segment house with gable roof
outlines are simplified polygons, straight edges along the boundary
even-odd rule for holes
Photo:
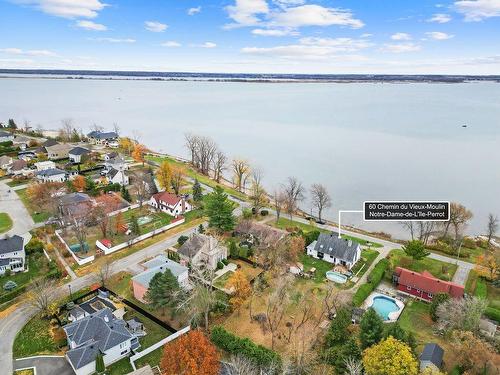
[[[87,138],[88,137],[90,142],[95,144],[102,145],[108,145],[113,146],[118,143],[118,135],[117,133],[113,131],[109,132],[104,132],[95,130],[89,133],[88,132]]]
[[[187,201],[185,197],[173,194],[166,191],[164,191],[152,195],[150,199],[149,204],[156,209],[163,212],[176,217],[192,210],[191,204]]]
[[[321,259],[334,264],[339,264],[348,268],[351,269],[361,257],[361,248],[358,242],[349,239],[339,238],[338,233],[334,232],[329,233],[321,233],[316,241],[314,241],[306,248],[307,254],[317,259]]]
[[[25,258],[24,241],[23,237],[17,235],[0,239],[0,275],[3,275],[8,269],[12,272],[21,272],[25,270]]]

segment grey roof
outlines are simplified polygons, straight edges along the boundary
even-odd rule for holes
[[[309,246],[313,247],[316,251],[331,255],[338,259],[348,262],[353,263],[359,243],[350,239],[338,238],[338,233],[334,232],[329,233],[321,233],[316,241]]]
[[[77,305],[69,311],[69,315],[73,316],[73,317],[77,318],[81,317],[85,315],[85,310],[84,310],[79,306]]]
[[[117,175],[119,171],[117,169],[113,168],[111,168],[107,173],[107,177],[111,179],[112,179]]]
[[[14,160],[11,166],[11,170],[13,170],[15,171],[24,169],[27,165],[27,162],[24,160],[18,159],[20,160]]]
[[[93,131],[88,134],[88,137],[98,139],[103,139],[118,138],[118,135],[115,131],[109,132]]]
[[[149,289],[149,284],[153,277],[158,273],[164,273],[167,269],[170,270],[174,277],[178,278],[179,276],[188,271],[187,267],[183,266],[176,262],[169,259],[164,255],[160,255],[143,264],[147,269],[147,270],[133,277],[134,278],[131,279]]]
[[[95,296],[89,300],[79,305],[81,309],[82,309],[88,313],[91,314],[104,309],[108,308],[112,311],[116,311],[116,308],[112,302],[106,299],[99,296]]]
[[[178,253],[183,255],[191,259],[197,254],[206,243],[210,241],[210,237],[203,234],[195,233],[179,248]]]
[[[50,147],[58,144],[58,142],[52,139],[49,139],[45,141],[42,145],[44,147]]]
[[[69,151],[69,154],[74,155],[82,155],[90,153],[90,149],[89,151],[88,149],[78,146]]]
[[[10,258],[0,258],[0,266],[5,266],[10,264]]]
[[[84,193],[74,192],[76,193],[71,193],[63,195],[59,199],[60,204],[65,205],[77,204],[85,202],[90,201],[90,196]]]
[[[14,235],[14,236],[2,239],[0,239],[0,254],[4,254],[17,251],[22,251],[24,248],[24,240],[21,236],[17,235]]]
[[[109,308],[105,308],[82,319],[67,325],[63,327],[69,340],[74,342],[76,346],[74,349],[70,349],[66,354],[73,367],[78,369],[94,361],[99,352],[104,353],[111,348],[116,346],[133,338],[132,334],[126,329],[124,320],[116,319]]]
[[[45,170],[39,171],[35,174],[38,176],[43,176],[48,177],[62,174],[66,174],[66,172],[60,169],[56,168],[51,168]]]
[[[434,343],[430,343],[426,344],[423,351],[420,356],[420,361],[429,361],[435,365],[439,368],[442,366],[444,351],[438,344]]]

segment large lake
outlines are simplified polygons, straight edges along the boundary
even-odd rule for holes
[[[335,203],[326,216],[336,218],[337,210],[360,210],[364,200],[442,200],[459,201],[471,209],[475,216],[469,228],[470,233],[484,232],[488,213],[500,214],[500,84],[490,83],[447,84],[315,83],[238,83],[146,81],[130,80],[70,80],[62,79],[10,78],[0,80],[0,122],[12,117],[20,123],[26,118],[34,125],[40,124],[46,129],[57,129],[61,119],[71,117],[85,132],[95,123],[111,130],[113,122],[118,123],[123,134],[137,134],[143,143],[160,151],[187,156],[184,146],[184,132],[191,132],[212,137],[228,155],[246,158],[264,171],[266,186],[271,189],[289,176],[296,176],[307,186],[315,182],[326,184]],[[396,223],[371,223],[364,228],[382,230],[401,236],[401,227]],[[345,215],[345,224],[363,225],[360,214]],[[302,208],[309,210],[309,204],[305,201]]]

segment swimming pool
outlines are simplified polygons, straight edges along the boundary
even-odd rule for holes
[[[334,271],[327,271],[326,274],[327,279],[334,282],[343,284],[347,282],[347,277],[338,272]]]
[[[382,296],[377,296],[373,298],[371,306],[385,321],[390,320],[390,314],[400,310],[400,308],[394,299],[388,297]]]

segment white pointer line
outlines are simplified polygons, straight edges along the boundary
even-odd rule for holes
[[[341,213],[362,213],[365,211],[361,210],[339,210],[338,215],[338,229],[339,227],[338,235],[339,240],[341,237]]]

